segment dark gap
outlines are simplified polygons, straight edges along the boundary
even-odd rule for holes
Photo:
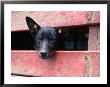
[[[29,31],[22,31],[20,32],[11,32],[11,50],[34,50],[34,45],[32,37]]]
[[[78,51],[83,50],[88,50],[88,41],[89,27],[87,26],[82,26],[72,27],[68,26],[70,27],[62,27],[60,28],[61,30],[60,36],[61,38],[59,43],[56,43],[60,45],[59,46],[57,50],[63,50],[70,51],[74,50],[72,51],[77,50],[77,51],[80,50]],[[14,50],[34,50],[34,45],[32,37],[29,31],[20,31],[22,32],[18,31],[20,32],[11,32],[11,49]]]
[[[11,75],[16,76],[28,77],[41,77],[43,76],[39,76],[29,75],[21,74],[11,73]]]
[[[77,50],[77,51],[80,50],[78,51],[83,50],[88,50],[88,40],[89,28],[86,26],[79,26],[75,27],[66,27],[62,28],[62,31],[60,35],[61,39],[61,44],[62,42],[61,47],[62,45],[61,49],[62,48],[61,50],[68,50],[66,51],[70,50],[68,51]]]

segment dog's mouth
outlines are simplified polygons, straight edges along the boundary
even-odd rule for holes
[[[51,52],[44,52],[46,53],[42,52],[39,52],[39,56],[43,59],[47,59],[52,56],[53,53]]]

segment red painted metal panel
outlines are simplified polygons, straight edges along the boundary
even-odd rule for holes
[[[86,52],[81,51],[83,52],[72,51],[68,52],[70,51],[65,52],[63,51],[59,51],[55,52],[55,56],[52,58],[48,59],[44,59],[38,58],[37,53],[38,52],[33,51],[29,52],[31,51],[12,51],[11,54],[11,58],[12,58],[11,62],[12,66],[11,65],[12,73],[19,74],[29,75],[38,76],[77,76],[77,77],[81,76],[85,76],[91,73],[87,72],[85,72],[89,69],[87,68],[89,67],[85,68],[86,67],[86,62],[88,63],[89,62],[91,61],[87,61],[85,60],[85,56],[90,53],[92,52],[90,52],[86,51]],[[97,72],[97,67],[99,71],[99,63],[95,62],[98,61],[99,61],[99,52],[93,52],[92,53],[91,56],[95,54],[97,56],[93,57],[96,59],[91,59],[93,63],[92,62],[92,67],[95,67],[92,69],[94,69],[92,74],[90,75],[93,76],[98,76],[99,74],[98,70]]]
[[[26,24],[25,17],[28,16],[32,17],[36,22],[42,26],[47,26],[56,27],[67,26],[71,26],[78,25],[87,24],[90,18],[91,20],[92,16],[90,11],[50,11],[52,12],[48,11],[12,11],[11,16],[11,29],[12,31],[21,30],[27,30],[28,28]],[[93,12],[93,19],[92,23],[99,23],[99,13],[97,12]],[[88,18],[89,16],[89,19]]]

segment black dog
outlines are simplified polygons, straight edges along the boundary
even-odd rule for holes
[[[35,49],[38,50],[38,53],[40,57],[46,59],[44,58],[49,58],[52,54],[56,47],[56,42],[57,44],[59,34],[58,33],[56,29],[51,27],[42,27],[37,24],[32,18],[28,17],[26,17],[26,21],[30,31],[33,37]]]

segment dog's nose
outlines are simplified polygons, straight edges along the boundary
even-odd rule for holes
[[[43,57],[46,57],[47,52],[46,54],[46,52],[42,52],[39,54]]]

